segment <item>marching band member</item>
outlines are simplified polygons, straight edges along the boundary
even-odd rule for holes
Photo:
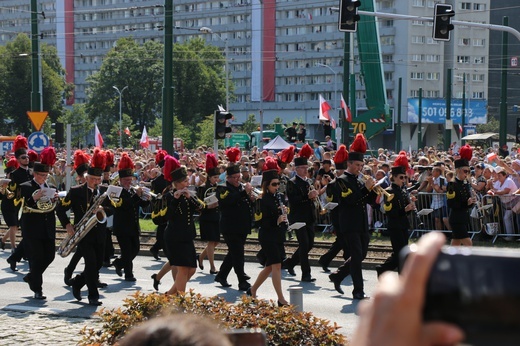
[[[227,150],[226,153],[230,164],[226,169],[226,183],[217,187],[216,195],[219,204],[220,216],[219,228],[228,247],[228,251],[221,265],[219,272],[215,277],[215,281],[219,283],[224,287],[229,287],[232,285],[227,282],[227,277],[233,267],[239,282],[238,286],[239,290],[245,291],[252,285],[247,281],[251,278],[244,272],[244,248],[247,235],[251,233],[251,227],[253,218],[252,203],[252,198],[251,194],[253,187],[250,183],[240,184],[240,167],[236,162],[240,160],[241,153],[238,148],[234,147]]]
[[[76,173],[76,178],[78,185],[84,184],[87,181],[85,176],[89,167],[89,163],[90,159],[88,155],[84,151],[80,150],[76,150],[73,157],[74,163],[73,167]],[[82,256],[80,247],[77,247],[68,265],[64,269],[64,283],[68,286],[72,285],[71,279],[75,269],[77,266]]]
[[[341,177],[337,178],[336,188],[339,188],[338,195],[340,196],[338,208],[340,230],[346,237],[347,244],[351,257],[341,265],[335,273],[331,274],[337,291],[343,293],[340,286],[341,281],[350,274],[352,277],[353,287],[353,299],[364,299],[369,297],[364,294],[364,286],[362,272],[362,262],[366,257],[370,238],[370,234],[368,222],[367,207],[367,203],[374,203],[377,196],[372,189],[375,184],[373,177],[361,178],[360,174],[364,164],[364,154],[366,151],[366,140],[362,134],[357,134],[354,141],[351,145],[347,163],[347,170]]]
[[[284,247],[285,235],[288,225],[286,208],[283,202],[283,196],[278,191],[280,185],[279,172],[279,168],[275,159],[267,156],[262,176],[262,197],[260,200],[261,218],[259,232],[259,241],[265,257],[265,267],[259,274],[254,284],[247,290],[247,294],[256,298],[256,292],[266,279],[271,275],[273,286],[276,292],[279,306],[288,305],[288,301],[284,298],[281,281],[281,264],[285,254]]]
[[[203,203],[195,197],[192,197],[188,189],[189,183],[187,172],[185,167],[180,165],[178,160],[171,156],[166,156],[165,160],[164,171],[172,182],[173,188],[169,197],[167,215],[168,222],[165,231],[164,237],[166,254],[170,265],[176,269],[172,274],[174,274],[174,284],[166,294],[175,294],[179,292],[185,292],[187,283],[196,271],[196,254],[194,241],[196,234],[194,219],[194,214],[204,207]]]
[[[11,271],[17,271],[16,267],[16,263],[21,261],[25,254],[23,237],[21,242],[16,247],[16,234],[19,225],[18,214],[22,202],[20,186],[23,183],[29,181],[33,178],[32,173],[29,168],[29,156],[27,152],[28,148],[27,139],[20,135],[15,138],[13,150],[20,166],[10,174],[11,181],[8,186],[9,190],[14,193],[14,197],[10,199],[6,199],[2,204],[2,210],[5,222],[9,228],[2,240],[2,249],[8,237],[11,244],[11,250],[12,254],[7,258]]]
[[[164,174],[164,163],[165,157],[169,154],[164,150],[160,150],[156,153],[155,160],[156,164],[161,168],[163,174],[160,174],[155,178],[151,181],[151,191],[156,194],[163,194],[164,190],[169,187],[170,183],[166,178]],[[157,225],[156,232],[156,241],[150,249],[151,253],[156,260],[160,260],[159,251],[164,248],[164,232],[167,223],[165,219],[165,222]]]
[[[209,204],[201,211],[199,219],[201,241],[207,241],[207,245],[198,257],[198,264],[200,269],[204,270],[203,262],[205,257],[207,256],[210,263],[210,274],[218,274],[214,261],[214,251],[220,240],[218,200],[215,203]],[[206,154],[206,167],[207,179],[205,185],[198,188],[198,196],[202,201],[212,193],[215,193],[219,178],[218,162],[214,154]]]
[[[406,189],[406,172],[409,168],[408,163],[408,159],[406,155],[400,154],[395,160],[392,168],[390,177],[391,185],[385,190],[395,196],[390,200],[385,200],[383,208],[387,217],[387,229],[390,235],[390,239],[393,251],[390,257],[386,259],[384,263],[375,268],[379,277],[383,272],[398,269],[399,265],[399,254],[404,247],[408,244],[408,234],[410,227],[410,222],[407,216],[416,208],[414,203],[410,198]]]
[[[468,145],[460,147],[460,159],[455,160],[455,165],[456,175],[454,180],[448,183],[447,192],[446,194],[448,207],[450,208],[449,220],[452,230],[452,236],[451,245],[455,246],[459,245],[472,246],[472,241],[468,233],[468,226],[471,225],[470,220],[470,210],[476,202],[476,198],[472,192],[472,188],[468,180],[470,170],[469,163],[472,157],[472,148]]]
[[[106,226],[106,234],[104,254],[103,263],[103,267],[111,267],[110,259],[114,256],[115,252],[112,240],[113,215],[107,217]],[[103,174],[102,185],[107,186],[111,184],[110,177],[111,171],[114,167],[115,158],[112,150],[105,150],[105,168]],[[98,282],[98,287],[103,288],[108,285],[105,283]]]
[[[300,149],[299,156],[293,160],[296,168],[296,176],[289,180],[287,186],[287,195],[290,209],[289,218],[290,223],[302,222],[306,225],[296,230],[296,234],[299,246],[292,256],[283,262],[283,268],[288,270],[291,275],[295,276],[294,267],[298,264],[300,264],[302,272],[301,282],[314,282],[315,280],[311,275],[311,269],[308,255],[314,244],[314,225],[316,221],[316,206],[314,201],[318,199],[318,191],[314,189],[306,177],[308,165],[308,161],[313,152],[310,145],[306,144]]]
[[[139,237],[140,233],[139,214],[139,207],[146,207],[150,201],[142,199],[143,193],[142,188],[137,188],[134,192],[131,188],[132,181],[134,176],[134,164],[131,158],[124,152],[121,157],[118,165],[119,181],[120,185],[123,189],[118,201],[111,200],[113,208],[113,231],[117,238],[120,247],[121,253],[120,257],[114,260],[113,263],[117,275],[122,277],[124,268],[125,281],[135,282],[136,279],[133,273],[133,261],[139,252],[140,248],[140,242]]]
[[[96,148],[91,159],[90,165],[87,169],[86,183],[72,187],[67,194],[62,200],[57,212],[58,219],[69,235],[73,235],[75,232],[73,224],[70,221],[67,211],[71,209],[74,215],[74,225],[77,225],[79,222],[99,197],[105,188],[100,186],[105,165],[105,154],[101,149]],[[98,286],[99,270],[102,266],[103,259],[104,245],[106,234],[106,223],[97,223],[85,236],[79,243],[77,249],[83,257],[85,264],[84,271],[80,274],[76,275],[71,281],[72,291],[73,295],[78,301],[82,301],[81,288],[86,284],[88,288],[88,297],[89,305],[98,306],[102,304],[99,298]],[[108,207],[108,203],[106,199],[101,207]]]
[[[34,175],[33,179],[20,185],[21,191],[21,196],[24,200],[24,207],[21,222],[22,234],[25,241],[24,250],[28,257],[29,261],[29,273],[24,277],[24,281],[28,283],[30,288],[34,293],[34,299],[46,299],[42,292],[43,274],[47,267],[51,264],[55,257],[55,245],[56,223],[55,208],[52,204],[53,199],[57,200],[57,191],[52,199],[45,196],[44,188],[54,188],[54,186],[48,186],[46,180],[56,160],[56,154],[53,147],[46,147],[41,153],[41,162],[35,162],[34,167]],[[41,203],[44,199],[48,199],[47,203]]]

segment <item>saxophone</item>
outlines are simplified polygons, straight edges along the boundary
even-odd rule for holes
[[[72,235],[67,235],[65,239],[61,243],[57,251],[58,254],[62,257],[67,257],[78,244],[97,223],[105,223],[107,218],[104,209],[98,209],[108,195],[106,191],[98,197],[96,199],[78,223],[74,225],[76,232]]]

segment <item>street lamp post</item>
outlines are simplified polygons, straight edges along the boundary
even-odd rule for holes
[[[119,96],[119,147],[122,148],[122,93],[125,92],[123,91],[129,87],[127,86],[126,86],[121,90],[120,90],[115,86],[112,87],[118,92]]]
[[[328,65],[320,63],[318,63],[315,65],[328,68],[334,75],[334,104],[335,108],[334,109],[336,110],[338,106],[337,99],[337,74],[339,74],[335,71]]]

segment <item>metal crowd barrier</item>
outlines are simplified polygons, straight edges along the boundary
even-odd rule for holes
[[[499,237],[503,237],[507,240],[513,240],[520,236],[520,196],[514,195],[507,195],[497,196],[486,195],[478,197],[477,210],[471,210],[470,223],[468,229],[471,239],[477,234],[481,233],[483,237],[491,239],[493,244]],[[409,214],[409,219],[411,227],[410,238],[418,236],[423,233],[433,231],[438,231],[447,233],[451,233],[448,218],[451,209],[447,206],[446,193],[421,193],[417,193],[417,201],[415,202],[418,212]],[[373,231],[383,233],[386,231],[386,217],[378,206],[373,206],[369,221],[370,226]]]

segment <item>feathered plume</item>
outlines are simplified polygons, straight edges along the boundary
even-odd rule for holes
[[[367,149],[367,145],[366,140],[363,134],[359,133],[358,133],[350,147],[350,152],[355,152],[364,154],[365,153]]]
[[[104,170],[106,163],[106,159],[105,161],[106,156],[104,151],[99,148],[96,147],[94,151],[93,155],[91,159],[90,166],[92,168],[97,168],[103,170]]]
[[[89,158],[83,151],[78,149],[74,153],[74,170],[77,170],[78,167],[84,164],[89,164]]]
[[[283,150],[279,153],[279,158],[281,162],[285,163],[289,163],[293,161],[295,154],[295,147],[291,145],[291,146]]]
[[[277,170],[279,173],[280,169],[280,168],[276,159],[268,156],[265,160],[265,163],[262,170],[264,171],[273,170]]]
[[[155,163],[158,164],[163,161],[168,154],[169,153],[165,150],[161,149],[159,150],[158,150],[155,156]]]
[[[172,182],[171,172],[175,171],[176,169],[180,168],[180,164],[178,160],[172,156],[168,155],[166,155],[164,159],[164,177],[167,181]]]
[[[19,168],[19,164],[18,161],[15,156],[11,156],[8,161],[6,165],[7,168],[13,168],[13,170]]]
[[[29,156],[29,160],[30,162],[34,162],[38,161],[38,153],[35,151],[31,149],[32,150],[28,150],[27,155]]]
[[[334,159],[335,164],[339,164],[344,162],[348,160],[348,153],[345,145],[343,144],[342,143],[339,147],[339,148],[334,156],[333,161]]]
[[[303,145],[299,152],[299,157],[302,157],[308,159],[312,156],[313,152],[313,151],[309,144],[307,143]]]
[[[15,152],[19,149],[28,149],[28,145],[27,138],[24,137],[20,135],[17,135],[14,141],[13,148],[13,152]]]
[[[126,152],[123,152],[119,161],[118,168],[118,170],[126,170],[128,169],[133,170],[135,166],[132,160]]]
[[[54,147],[47,147],[42,150],[40,157],[41,164],[52,166],[55,164],[56,160],[56,153]]]
[[[229,162],[233,164],[240,160],[241,154],[241,152],[239,148],[233,147],[226,150],[226,155],[228,159]]]
[[[467,144],[463,146],[462,146],[459,151],[461,159],[465,159],[469,162],[472,158],[473,154],[473,151],[471,147]]]
[[[206,155],[206,168],[205,166],[206,172],[208,172],[218,166],[218,162],[214,154],[213,153],[209,153],[207,154]]]
[[[105,168],[106,168],[110,167],[114,165],[115,159],[113,152],[110,150],[106,150],[105,153]]]
[[[397,154],[399,155],[403,155],[407,156],[407,152],[403,150],[402,150]]]
[[[395,167],[399,166],[403,167],[407,170],[409,169],[409,165],[407,155],[406,157],[406,153],[402,154],[400,153],[396,159],[395,158],[393,166]]]

